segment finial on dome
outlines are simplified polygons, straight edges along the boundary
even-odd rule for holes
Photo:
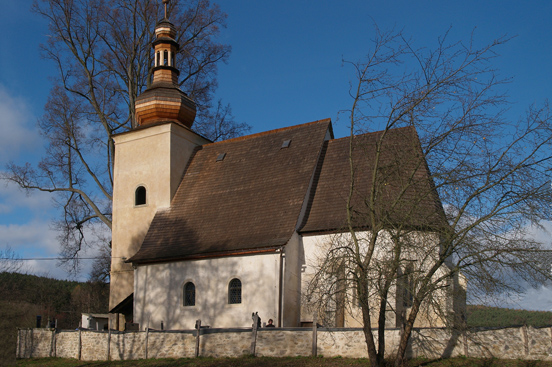
[[[176,28],[167,18],[167,5],[171,0],[161,0],[165,7],[165,18],[159,21],[155,28],[155,38],[152,43],[154,50],[154,57],[153,78],[150,86],[136,98],[135,107],[136,124],[140,126],[162,122],[176,122],[191,129],[196,113],[196,103],[182,91],[178,85],[179,72],[176,66],[176,55],[179,49],[179,45],[176,41]]]
[[[162,0],[162,2],[164,5],[164,18],[167,19],[167,4],[171,1],[169,0]]]

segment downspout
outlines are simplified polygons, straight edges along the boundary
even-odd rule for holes
[[[278,301],[278,318],[277,327],[282,327],[283,323],[282,324],[283,312],[283,280],[284,271],[283,273],[284,263],[284,247],[283,245],[280,249],[280,251],[279,278]]]

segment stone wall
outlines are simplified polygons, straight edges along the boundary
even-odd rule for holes
[[[304,328],[291,328],[287,329],[262,329],[258,332],[256,344],[256,351],[255,355],[260,356],[269,356],[273,357],[286,356],[308,356],[312,355],[312,340],[313,334],[312,329]],[[252,338],[249,341],[251,345]]]
[[[52,351],[56,347],[52,344],[55,339],[55,332],[50,329],[28,329],[21,332],[21,329],[18,333],[16,354],[17,358],[25,358],[48,357],[53,356]]]
[[[153,358],[195,358],[197,338],[195,330],[130,332],[80,331],[58,331],[51,329],[20,329],[18,333],[17,358],[59,357],[86,360],[119,360]],[[253,341],[255,341],[255,356],[313,356],[313,340],[316,340],[316,355],[327,357],[339,356],[357,358],[367,358],[367,351],[362,330],[357,328],[320,328],[315,330],[308,328],[267,328],[259,329],[255,340],[251,327],[241,329],[202,329],[199,338],[198,356],[221,357],[235,357],[251,354]],[[529,359],[552,360],[552,328],[518,327],[520,328],[486,329],[472,330],[462,333],[440,328],[431,328],[414,329],[407,353],[408,357],[421,357],[434,358],[463,356],[476,357],[492,357],[508,359]],[[399,329],[386,330],[386,350],[391,353],[396,349],[400,333]]]

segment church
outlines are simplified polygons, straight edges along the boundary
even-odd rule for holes
[[[351,180],[349,158],[351,138],[334,139],[330,119],[321,120],[213,143],[193,131],[196,104],[178,88],[178,71],[174,66],[177,47],[175,26],[165,17],[156,26],[153,46],[155,54],[152,84],[137,98],[135,114],[138,126],[130,131],[114,136],[115,148],[110,309],[112,328],[124,330],[126,324],[138,329],[192,329],[197,319],[212,327],[251,327],[251,313],[257,312],[265,322],[272,318],[277,327],[294,327],[312,324],[314,315],[308,313],[304,295],[320,244],[334,234],[347,233],[346,201]],[[422,154],[415,128],[389,130],[386,138],[394,148],[382,152],[382,159],[393,162],[409,154]],[[442,206],[436,194],[425,196],[408,218],[410,225],[429,230],[444,220]],[[374,143],[382,134],[377,132],[356,136],[354,140],[363,147],[356,150],[367,157],[375,154]],[[427,165],[403,168],[422,178],[413,190],[433,191]],[[367,163],[358,167],[357,180],[368,179],[372,168]],[[358,326],[352,318],[339,319],[334,326]],[[400,189],[400,178],[390,182],[389,196]],[[359,230],[365,224],[357,223]]]

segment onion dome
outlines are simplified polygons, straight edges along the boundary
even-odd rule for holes
[[[196,107],[195,102],[184,93],[178,86],[178,81],[179,71],[175,66],[175,58],[180,46],[175,40],[176,32],[175,26],[167,19],[166,12],[166,6],[169,0],[163,0],[165,7],[165,17],[157,23],[155,30],[155,39],[152,43],[155,52],[152,83],[137,99],[135,105],[135,113],[138,126],[143,125],[166,121],[173,121],[184,125],[190,129],[195,119],[196,111]]]

